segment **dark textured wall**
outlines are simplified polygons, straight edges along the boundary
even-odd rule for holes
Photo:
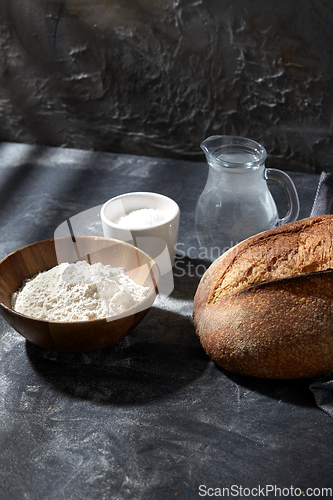
[[[64,0],[0,0],[0,140],[150,155],[202,159],[199,143],[211,134],[234,134],[250,137],[262,143],[270,153],[270,166],[288,170],[319,171],[333,169],[332,119],[333,105],[333,3],[329,0],[163,0]]]

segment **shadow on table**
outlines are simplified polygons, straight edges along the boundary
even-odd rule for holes
[[[193,299],[201,278],[210,265],[210,261],[206,259],[192,258],[186,256],[184,257],[176,256],[175,263],[173,270],[174,278],[174,290],[173,294],[185,299]]]
[[[131,334],[109,348],[86,354],[71,354],[48,351],[27,341],[26,346],[27,356],[35,370],[50,384],[57,390],[75,398],[90,400],[102,404],[142,404],[175,392],[190,384],[204,373],[209,361],[200,344],[193,327],[191,303],[198,279],[185,275],[181,278],[183,287],[179,290],[180,281],[176,276],[174,292],[167,299],[167,306],[175,307],[176,312],[157,307],[153,307],[144,319]]]
[[[284,379],[263,379],[232,373],[225,370],[218,366],[217,369],[237,385],[248,390],[279,401],[299,406],[310,407],[316,406],[313,395],[309,388],[314,379],[294,379],[290,380]]]

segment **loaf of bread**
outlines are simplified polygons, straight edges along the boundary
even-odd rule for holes
[[[231,249],[211,264],[202,278],[195,294],[193,315],[196,332],[205,351],[217,364],[229,371],[262,378],[311,378],[324,374],[333,368],[333,215],[308,218],[284,225],[248,238]]]

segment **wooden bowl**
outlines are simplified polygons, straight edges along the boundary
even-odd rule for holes
[[[160,275],[157,265],[146,253],[127,243],[109,238],[86,236],[72,238],[60,238],[41,241],[24,247],[10,254],[0,262],[0,313],[13,328],[29,341],[46,349],[64,352],[88,352],[104,348],[120,340],[134,329],[147,313],[154,301],[156,296]],[[139,304],[129,309],[124,313],[104,319],[76,322],[60,322],[40,320],[14,311],[11,307],[11,294],[19,289],[24,279],[32,277],[38,273],[47,270],[63,262],[74,262],[78,260],[86,260],[90,263],[100,262],[113,267],[123,267],[128,275],[139,285],[151,287],[148,296]]]

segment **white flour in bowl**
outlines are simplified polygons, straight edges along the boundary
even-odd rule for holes
[[[20,289],[11,296],[12,308],[16,311],[42,320],[64,322],[93,320],[109,317],[122,312],[139,303],[147,296],[150,288],[138,285],[125,273],[123,268],[113,268],[109,265],[104,265],[100,263],[90,264],[84,260],[74,263],[63,263],[47,271],[40,273],[34,277],[25,281]]]

